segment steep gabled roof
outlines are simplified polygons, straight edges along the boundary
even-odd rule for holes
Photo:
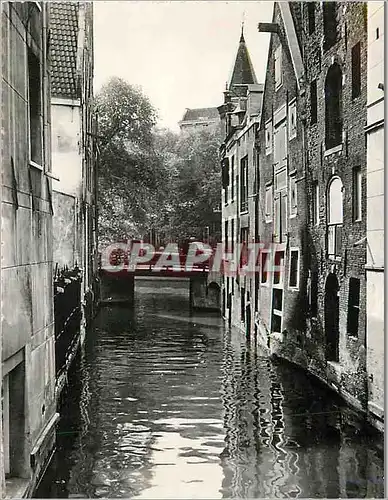
[[[59,97],[76,99],[80,97],[80,93],[77,82],[77,54],[78,32],[78,2],[50,2],[50,35],[51,69],[51,95],[55,97]]]
[[[304,67],[302,57],[301,48],[298,37],[298,32],[300,28],[300,24],[298,21],[298,11],[290,8],[290,2],[285,2],[281,1],[276,3],[278,4],[281,14],[288,46],[291,54],[291,58],[298,87],[299,89],[304,76]],[[292,12],[294,13],[294,18],[292,13]]]
[[[229,81],[228,86],[230,89],[233,85],[244,84],[256,84],[257,80],[247,47],[245,41],[243,31],[242,31],[239,43],[239,45],[234,65],[231,77]]]

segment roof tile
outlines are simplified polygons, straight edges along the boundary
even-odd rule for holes
[[[50,2],[50,40],[52,68],[51,75],[51,95],[57,97],[80,98],[77,82],[76,68],[77,48],[78,26],[78,2]]]

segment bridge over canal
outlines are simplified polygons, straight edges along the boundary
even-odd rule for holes
[[[100,289],[100,305],[122,304],[132,305],[134,300],[135,292],[135,284],[136,278],[148,278],[158,280],[162,279],[169,280],[184,280],[189,281],[190,299],[190,308],[198,310],[207,310],[220,311],[221,307],[221,273],[211,270],[209,265],[195,265],[190,269],[183,267],[165,266],[161,267],[154,262],[149,264],[137,264],[134,269],[128,265],[124,265],[120,267],[114,266],[104,266],[99,269]]]

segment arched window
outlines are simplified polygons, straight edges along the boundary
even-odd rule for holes
[[[342,72],[340,66],[336,63],[330,67],[326,77],[325,86],[325,129],[326,149],[330,149],[342,143]]]
[[[335,44],[337,40],[337,6],[335,1],[322,1],[323,9],[324,33],[324,50],[327,50]]]
[[[342,242],[343,207],[343,185],[341,179],[336,177],[331,180],[328,188],[327,199],[327,252],[329,257],[334,258],[341,258]]]

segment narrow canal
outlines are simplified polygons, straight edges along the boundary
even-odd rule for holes
[[[136,302],[133,312],[122,308],[105,308],[99,313],[81,356],[69,379],[71,389],[62,410],[63,416],[58,432],[58,450],[35,497],[217,498],[290,497],[343,498],[384,497],[382,438],[370,434],[332,394],[305,375],[289,365],[271,361],[251,346],[236,332],[227,332],[219,316],[208,314],[190,315],[188,308],[188,285],[183,282],[140,281],[136,285]]]

